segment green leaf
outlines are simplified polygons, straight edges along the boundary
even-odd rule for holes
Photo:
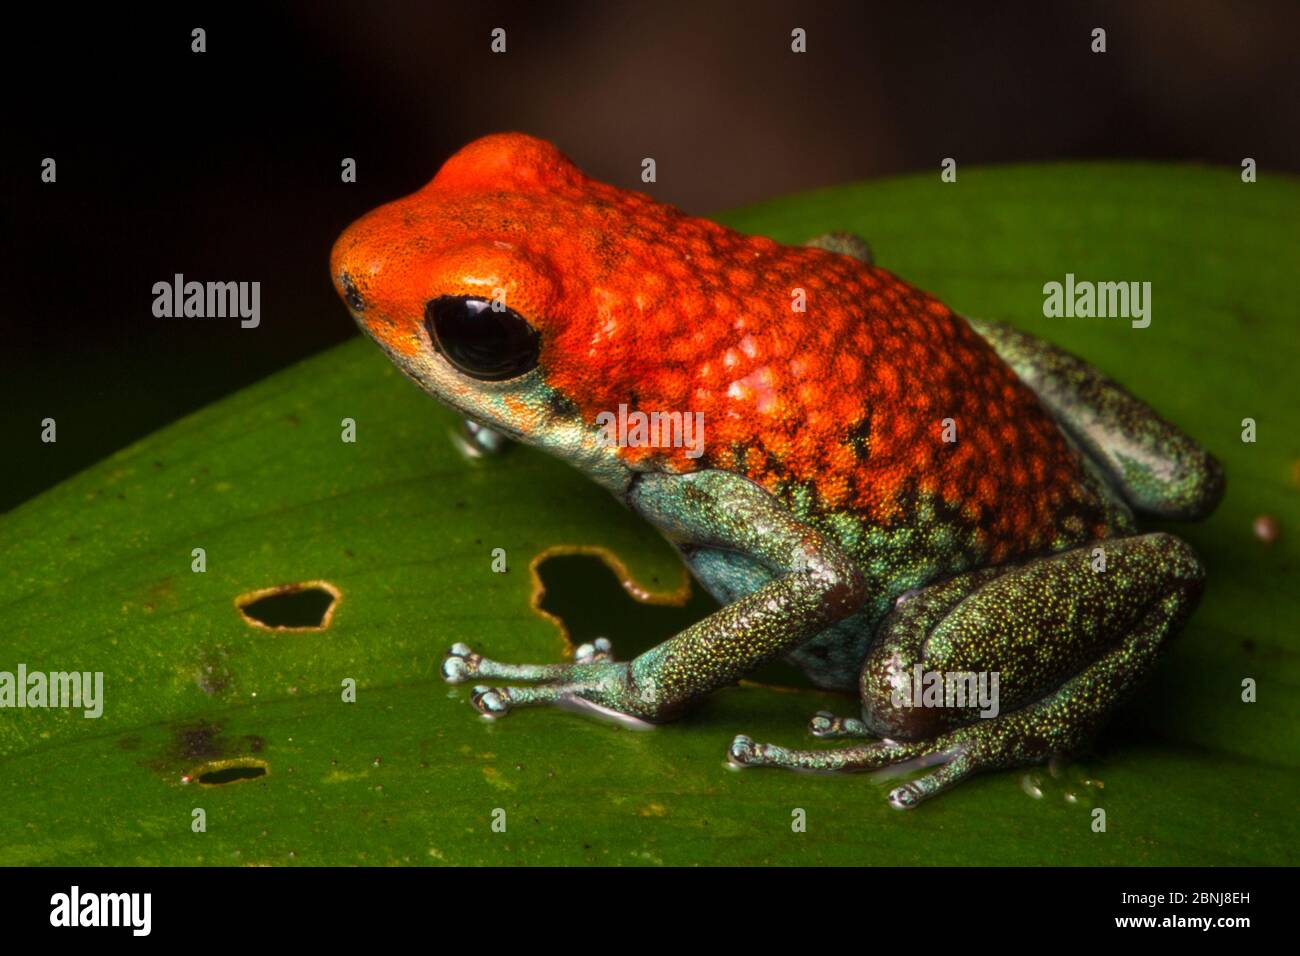
[[[799,746],[811,712],[854,706],[835,694],[748,684],[717,693],[679,723],[640,733],[554,709],[523,710],[498,723],[485,723],[437,673],[444,648],[461,639],[506,661],[560,660],[566,643],[557,622],[534,608],[538,556],[570,551],[599,557],[544,561],[546,609],[561,610],[577,639],[605,632],[623,652],[663,638],[709,609],[632,603],[610,569],[664,601],[686,583],[680,564],[658,535],[567,466],[524,448],[470,463],[452,448],[453,417],[401,378],[373,346],[359,340],[302,363],[168,427],[0,518],[0,670],[104,672],[104,714],[95,720],[69,709],[0,710],[0,864],[957,863],[1294,864],[1300,768],[1296,566],[1300,505],[1292,291],[1300,190],[1291,179],[1242,184],[1236,170],[1105,164],[962,171],[958,184],[941,184],[936,175],[830,189],[732,213],[727,223],[793,243],[835,228],[866,235],[880,263],[968,314],[1026,327],[1092,360],[1211,448],[1228,467],[1228,497],[1209,522],[1179,527],[1209,565],[1208,596],[1153,678],[1112,723],[1092,755],[1063,768],[985,774],[911,813],[890,810],[879,778],[728,770],[723,755],[734,733]],[[1070,272],[1081,279],[1151,281],[1153,324],[1135,331],[1123,320],[1042,318],[1043,285]],[[323,581],[339,595],[323,630],[273,630],[251,624],[236,602],[270,587]],[[1267,546],[1251,530],[1257,515],[1274,516],[1282,536]],[[1258,681],[1258,703],[1242,703],[1242,679]],[[509,573],[492,572],[492,549],[505,549]],[[1258,422],[1258,443],[1240,440],[1245,417]],[[340,440],[342,419],[356,420],[356,443]],[[1093,832],[1093,807],[1106,808],[1107,832]],[[791,832],[794,809],[807,811],[807,833]],[[206,551],[206,572],[191,571],[194,548]],[[206,811],[206,832],[191,831],[194,809]],[[198,782],[209,772],[237,778],[214,786]],[[506,811],[506,833],[490,828],[497,808]],[[346,679],[356,681],[356,702],[343,702]]]

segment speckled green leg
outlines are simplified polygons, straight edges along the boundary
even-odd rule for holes
[[[572,703],[608,714],[655,722],[673,719],[703,695],[734,682],[755,667],[785,653],[856,611],[865,598],[865,580],[853,560],[821,533],[800,523],[765,490],[728,472],[708,471],[685,475],[644,474],[627,493],[628,504],[681,546],[717,548],[739,552],[771,569],[773,579],[628,663],[606,661],[555,665],[508,665],[483,659],[461,644],[453,648],[444,664],[444,676],[453,683],[481,674],[544,682],[536,687],[477,687],[471,700],[484,716],[502,716],[516,706],[544,703]]]
[[[1224,479],[1221,464],[1187,435],[1091,365],[1050,343],[1003,325],[966,318],[969,325],[992,345],[999,355],[1036,394],[1061,423],[1068,434],[1106,471],[1126,500],[1135,510],[1174,519],[1196,519],[1209,515],[1223,495]]]
[[[738,737],[731,746],[730,758],[740,765],[832,770],[871,770],[911,760],[945,763],[943,767],[891,791],[890,802],[900,808],[910,807],[978,771],[1039,763],[1054,754],[1075,751],[1094,732],[1114,705],[1147,674],[1164,639],[1176,630],[1195,605],[1203,585],[1204,571],[1191,548],[1173,535],[1152,534],[1097,543],[1106,549],[1106,571],[1094,570],[1091,546],[1042,558],[1017,567],[984,569],[922,590],[898,607],[881,626],[881,637],[864,666],[862,680],[864,723],[886,740],[840,751],[797,751]],[[923,673],[999,672],[999,715],[981,719],[977,707],[916,706],[906,693],[899,707],[892,693],[920,665]]]
[[[830,750],[809,750],[789,749],[772,743],[757,743],[747,736],[739,735],[733,740],[728,756],[733,764],[746,767],[771,767],[828,772],[877,770],[920,758],[931,752],[935,742],[903,742],[887,740]],[[930,762],[937,762],[944,757],[939,751]]]

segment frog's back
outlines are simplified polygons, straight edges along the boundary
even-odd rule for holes
[[[670,469],[721,468],[741,473],[787,500],[807,517],[848,516],[864,529],[885,531],[941,520],[963,539],[969,561],[1000,561],[1109,534],[1106,504],[1078,455],[1036,396],[964,320],[935,298],[880,269],[822,249],[783,246],[654,205],[654,214],[679,216],[676,222],[655,224],[653,232],[674,235],[674,243],[637,256],[638,244],[622,245],[604,275],[593,277],[591,310],[623,323],[600,380],[605,403],[630,394],[639,410],[703,412],[706,432],[703,457],[691,460],[682,449],[624,448],[628,459],[657,458]],[[575,367],[569,388],[591,395],[591,367]],[[642,259],[628,269],[628,256]]]
[[[993,563],[1110,535],[1112,503],[1039,398],[968,324],[940,301],[883,270],[821,250],[781,249],[784,269],[770,294],[774,301],[786,287],[807,289],[807,313],[791,311],[788,291],[782,296],[785,309],[772,315],[775,337],[784,340],[778,360],[736,366],[733,381],[762,380],[780,407],[765,418],[755,395],[749,414],[712,416],[735,429],[716,424],[710,438],[713,466],[742,469],[750,478],[795,501],[811,515],[850,515],[872,533],[882,534],[900,527],[920,533],[941,525],[962,539],[967,561]],[[762,424],[746,435],[746,420]]]

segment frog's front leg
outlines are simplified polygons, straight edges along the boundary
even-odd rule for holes
[[[1159,533],[1105,541],[1008,568],[985,568],[926,588],[898,606],[887,618],[862,670],[863,723],[883,740],[840,750],[793,750],[740,737],[732,745],[731,758],[736,764],[824,770],[871,770],[911,761],[944,766],[890,792],[892,805],[908,808],[981,770],[1022,766],[1076,750],[1097,728],[1112,707],[1150,671],[1162,643],[1193,609],[1203,586],[1204,570],[1189,545],[1171,535]],[[927,682],[933,674],[966,682],[966,675],[998,675],[996,703],[969,701],[967,706],[926,706],[913,690],[918,667]],[[1105,549],[1104,571],[1092,548]]]
[[[531,666],[488,661],[459,644],[444,663],[444,676],[453,683],[479,675],[543,682],[535,686],[477,687],[472,702],[486,716],[501,716],[515,706],[543,703],[572,703],[655,722],[674,718],[707,693],[734,682],[760,664],[780,656],[854,612],[865,599],[865,579],[844,550],[816,530],[800,523],[772,496],[748,480],[726,472],[710,471],[684,475],[641,474],[626,493],[628,504],[680,545],[734,550],[766,566],[774,575],[770,581],[632,660]]]

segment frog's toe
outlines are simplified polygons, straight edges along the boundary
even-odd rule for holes
[[[737,735],[733,740],[728,751],[728,760],[732,765],[740,767],[763,767],[779,765],[784,749],[774,744],[757,743],[746,735]]]
[[[465,456],[472,459],[499,454],[509,446],[510,440],[503,434],[469,419],[464,419],[460,430],[454,436],[457,446]]]
[[[761,745],[756,744],[752,739],[745,735],[737,735],[733,740],[728,751],[728,759],[734,766],[748,766],[761,765],[762,761],[761,754]]]
[[[748,766],[778,767],[795,770],[838,771],[878,770],[919,756],[927,749],[924,745],[883,740],[837,749],[809,750],[788,749],[776,744],[755,744],[749,737],[739,736],[733,742],[729,755],[733,763]]]
[[[839,717],[827,711],[819,711],[809,721],[808,730],[814,736],[821,738],[871,737],[871,733],[863,721],[859,719],[850,717]]]
[[[446,682],[454,684],[463,682],[477,674],[482,658],[463,643],[456,643],[448,651],[441,668],[443,677]]]
[[[497,718],[505,716],[510,712],[511,701],[508,689],[479,686],[474,688],[471,698],[471,703],[480,714],[489,718]]]
[[[889,804],[896,809],[910,809],[917,805],[925,799],[922,790],[913,783],[908,783],[890,790],[888,797]]]
[[[840,749],[814,750],[792,750],[773,744],[756,744],[747,737],[737,737],[732,746],[730,755],[733,763],[745,766],[759,766],[829,772],[858,771],[880,771],[903,772],[942,763],[932,772],[894,788],[887,799],[897,809],[908,809],[956,784],[987,764],[975,758],[971,749],[963,739],[951,737],[921,742],[904,742],[881,740]]]
[[[964,750],[960,750],[945,763],[934,771],[899,786],[890,791],[887,802],[896,809],[911,809],[926,800],[953,787],[979,769],[978,763]]]
[[[450,648],[442,664],[442,675],[448,683],[462,683],[473,677],[514,681],[553,681],[566,679],[573,672],[574,664],[546,664],[534,665],[505,663],[487,658],[473,651],[464,643],[457,643]],[[596,647],[594,652],[599,654],[600,648]]]
[[[585,643],[576,648],[574,652],[574,662],[580,664],[613,661],[614,657],[611,642],[606,638],[600,637],[591,642]]]

